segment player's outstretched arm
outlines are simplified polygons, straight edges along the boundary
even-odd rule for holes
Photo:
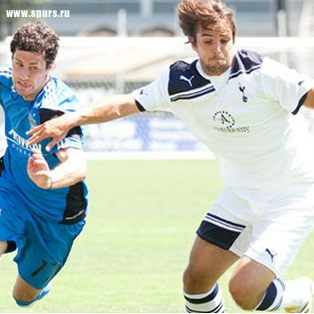
[[[27,132],[27,135],[32,135],[28,142],[31,145],[38,143],[46,138],[51,137],[52,141],[47,145],[46,150],[52,149],[59,141],[65,137],[69,130],[76,126],[87,124],[93,124],[105,122],[124,117],[131,114],[139,113],[140,111],[137,106],[134,98],[132,94],[128,94],[124,95],[117,95],[110,98],[106,102],[96,106],[95,107],[85,108],[77,112],[65,114],[57,118],[47,121]]]
[[[46,146],[46,150],[48,151],[54,147],[60,140],[64,138],[72,127],[75,126],[75,123],[78,118],[78,113],[68,113],[70,114],[65,114],[57,118],[52,119],[42,124],[35,127],[26,133],[31,136],[28,142],[32,145],[41,141],[48,137],[52,137],[52,141]]]

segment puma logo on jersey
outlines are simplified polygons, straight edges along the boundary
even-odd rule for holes
[[[146,93],[144,89],[141,89],[140,91],[140,95],[146,95],[147,96],[148,95],[147,91]]]
[[[184,75],[180,75],[179,79],[184,81],[188,82],[191,87],[192,87],[192,80],[194,77],[194,75],[189,78],[185,77]]]
[[[274,263],[274,257],[279,254],[272,253],[267,247],[265,250],[270,256],[271,258],[272,263],[273,261]]]
[[[246,103],[248,100],[247,96],[245,94],[245,86],[242,86],[240,82],[239,84],[239,90],[241,91],[242,95],[242,101]]]

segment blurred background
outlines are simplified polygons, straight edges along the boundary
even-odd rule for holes
[[[177,8],[179,0],[49,0],[0,0],[0,61],[2,65],[10,63],[11,56],[9,52],[10,37],[18,26],[26,22],[42,20],[55,29],[61,38],[61,46],[54,74],[74,88],[84,105],[94,104],[115,93],[125,93],[148,83],[154,79],[158,73],[177,59],[195,56],[182,34],[177,21]],[[238,29],[237,47],[248,48],[270,56],[307,75],[314,76],[313,36],[314,32],[314,0],[227,0],[226,2],[235,12]],[[151,152],[155,155],[159,152],[170,152],[207,153],[207,149],[192,136],[181,122],[169,114],[158,113],[152,115],[147,113],[100,125],[93,125],[86,128],[87,138],[86,151],[102,153],[107,152]],[[53,11],[63,15],[62,17],[53,16]],[[5,141],[0,140],[2,150]],[[24,11],[28,17],[22,17]],[[305,112],[308,117],[312,114]]]
[[[6,17],[6,10],[68,10],[70,14],[66,18],[44,17],[42,18],[62,36],[163,36],[182,36],[177,23],[177,6],[180,0],[91,0],[87,1],[81,0],[1,0],[0,10],[1,14],[1,34],[2,38],[12,34],[13,31],[24,19]],[[227,0],[225,1],[236,13],[240,36],[275,36],[279,34],[278,15],[280,11],[286,13],[287,34],[291,36],[297,36],[311,29],[306,30],[307,26],[304,20],[308,19],[307,23],[311,23],[311,15],[313,11],[313,0]]]

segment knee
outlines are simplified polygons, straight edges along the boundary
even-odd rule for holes
[[[20,306],[27,306],[33,303],[36,299],[38,296],[40,291],[36,291],[32,290],[31,291],[27,289],[21,289],[15,285],[12,295],[16,303]]]
[[[18,299],[16,299],[14,298],[15,301],[17,305],[22,307],[26,307],[30,306],[33,302],[34,301],[22,301]]]
[[[254,286],[253,286],[242,281],[240,281],[234,278],[232,278],[229,283],[229,291],[232,297],[238,306],[244,310],[250,311],[251,310],[255,309],[259,301],[259,300],[255,292]]]
[[[183,279],[184,291],[187,293],[195,294],[200,293],[206,291],[206,292],[211,288],[213,287],[216,282],[210,275],[210,273],[201,268],[195,267],[193,265],[189,265],[187,269],[185,271],[183,275]]]
[[[36,297],[29,298],[24,296],[21,296],[13,294],[13,297],[17,305],[24,307],[31,305],[36,299]]]
[[[184,288],[186,292],[191,292],[196,285],[197,285],[198,281],[198,277],[196,273],[197,272],[192,271],[192,270],[189,266],[185,271],[183,275],[183,280]]]
[[[187,269],[185,271],[183,277],[184,290],[188,293],[198,293],[201,291],[206,291],[215,283],[211,283],[210,278],[206,272],[201,268],[196,267],[193,265],[189,265]]]
[[[20,293],[13,291],[13,297],[15,301],[18,305],[25,306],[29,305],[30,304],[37,298],[38,294],[36,295],[25,293]]]

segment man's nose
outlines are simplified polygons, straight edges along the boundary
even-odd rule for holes
[[[24,79],[28,79],[29,77],[29,71],[27,69],[23,68],[21,69],[20,69],[19,73],[19,77],[24,80]]]
[[[222,51],[221,48],[221,43],[219,42],[215,42],[213,45],[213,50],[217,52],[221,52]]]

